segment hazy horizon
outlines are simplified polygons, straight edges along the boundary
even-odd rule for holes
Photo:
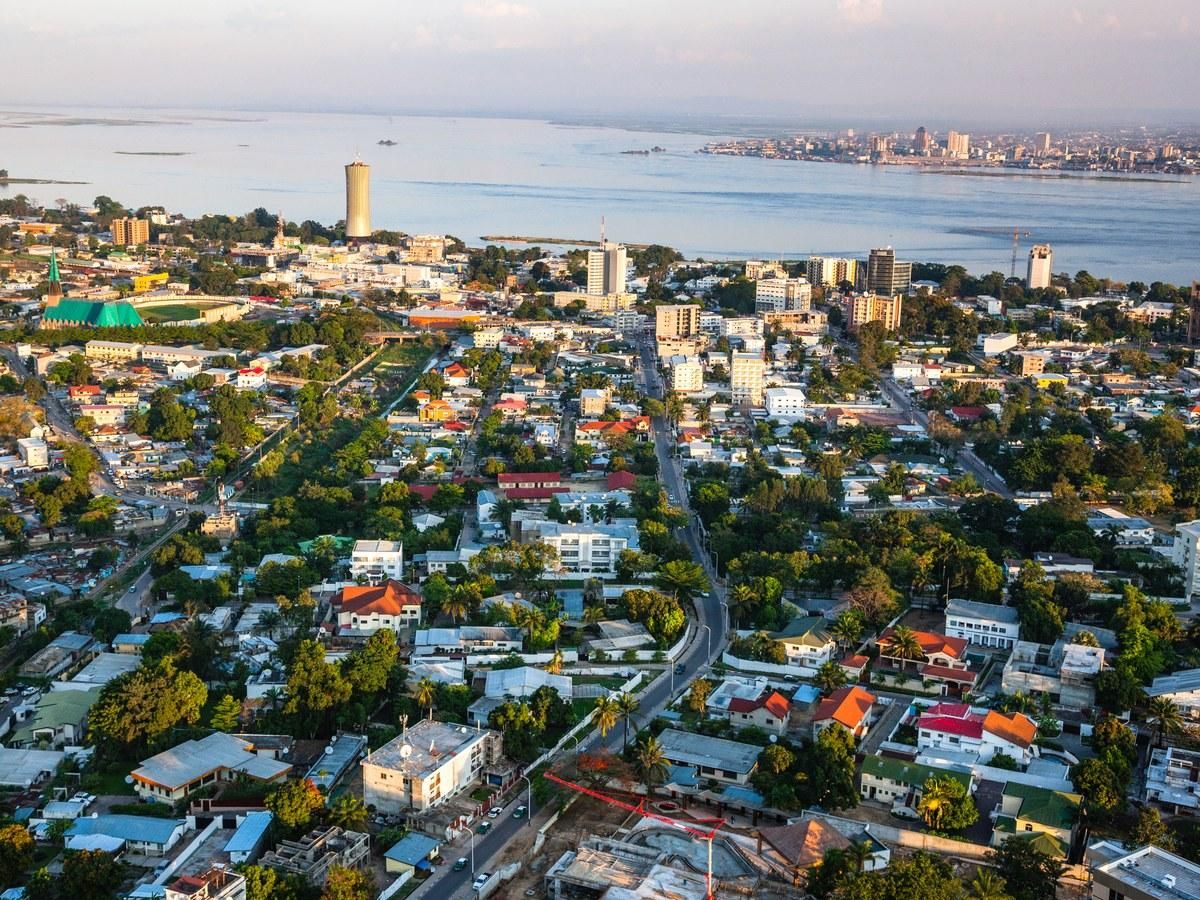
[[[810,0],[801,4],[746,0],[735,15],[711,0],[615,1],[587,6],[542,0],[470,0],[440,4],[389,3],[373,0],[342,7],[306,0],[178,5],[131,0],[116,10],[76,0],[63,0],[51,15],[27,5],[0,10],[7,60],[17,71],[37,72],[34,90],[14,79],[0,89],[0,106],[15,109],[52,106],[240,111],[319,111],[641,121],[716,119],[787,123],[787,127],[984,128],[988,129],[1200,125],[1200,95],[1173,86],[1200,83],[1200,60],[1193,50],[1200,17],[1191,0],[1047,0],[1035,7],[998,9],[944,0]]]

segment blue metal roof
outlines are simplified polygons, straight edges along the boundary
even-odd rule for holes
[[[792,699],[792,703],[802,703],[809,704],[813,703],[820,698],[821,694],[820,690],[810,685],[802,684],[797,689]]]
[[[144,644],[151,638],[150,634],[123,633],[117,635],[112,639],[111,644],[115,646],[119,644],[138,645]]]
[[[414,832],[410,832],[384,854],[385,858],[416,867],[423,860],[427,859],[430,854],[438,848],[439,844],[435,839],[426,835]]]
[[[666,783],[676,785],[683,787],[695,787],[699,785],[700,781],[693,767],[674,765],[669,765]]]
[[[134,842],[165,845],[169,842],[176,829],[186,824],[184,820],[168,819],[121,814],[111,814],[75,820],[66,832],[67,836],[92,835],[104,835]]]
[[[762,795],[754,789],[743,786],[732,785],[725,788],[722,794],[722,799],[726,802],[741,803],[756,806],[761,806],[765,803]]]
[[[250,811],[225,846],[224,851],[228,853],[251,853],[257,848],[273,819],[273,814],[269,811]]]

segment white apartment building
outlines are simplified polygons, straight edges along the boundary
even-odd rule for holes
[[[1014,333],[997,332],[992,334],[980,335],[978,339],[978,345],[986,357],[995,356],[1016,349],[1019,343],[1018,335]]]
[[[681,393],[689,393],[698,392],[703,389],[703,381],[704,371],[702,365],[694,357],[676,356],[670,360],[669,379],[669,387],[672,392]]]
[[[761,337],[763,330],[763,322],[761,318],[755,317],[731,317],[727,318],[721,318],[719,335],[729,338]]]
[[[1146,693],[1151,698],[1166,697],[1177,707],[1182,715],[1195,720],[1200,718],[1200,669],[1188,669],[1155,678]]]
[[[48,468],[49,464],[48,446],[44,440],[33,438],[22,438],[17,441],[18,451],[25,466],[34,469],[43,469]]]
[[[588,251],[588,276],[587,293],[591,295],[602,295],[624,293],[626,289],[627,265],[627,252],[624,246],[615,243],[604,241],[599,248]]]
[[[1153,748],[1146,776],[1145,796],[1146,802],[1157,802],[1174,807],[1177,814],[1185,810],[1192,812],[1200,810],[1200,753],[1176,747]]]
[[[767,278],[786,278],[786,270],[780,261],[747,260],[745,264],[745,277],[749,280],[756,280]]]
[[[396,815],[412,811],[422,811],[438,805],[479,781],[485,767],[499,761],[502,749],[502,736],[497,732],[423,719],[409,727],[405,732],[366,757],[361,761],[364,801],[384,815]]]
[[[754,407],[763,406],[765,362],[760,354],[732,352],[730,356],[729,372],[732,404]]]
[[[806,415],[806,409],[807,403],[804,391],[797,387],[772,387],[766,389],[764,393],[766,410],[769,417],[784,420],[804,419]]]
[[[1031,289],[1041,289],[1050,287],[1053,263],[1053,255],[1051,247],[1045,244],[1038,244],[1030,248],[1027,272],[1027,287]]]
[[[952,599],[947,603],[945,633],[949,637],[964,639],[971,643],[991,647],[1012,648],[1019,639],[1019,618],[1016,608],[961,599]]]
[[[1200,591],[1200,520],[1177,524],[1173,548],[1172,561],[1181,569],[1184,583],[1184,596],[1189,597]]]
[[[539,540],[555,549],[561,569],[565,572],[603,576],[615,574],[617,562],[622,552],[628,549],[635,550],[639,548],[639,539],[636,527],[624,524],[583,524],[548,522],[538,524]]]
[[[372,583],[378,583],[391,579],[398,581],[402,579],[403,565],[403,541],[359,540],[354,545],[351,556],[350,574],[353,579],[363,578]]]
[[[807,278],[773,278],[760,280],[756,284],[755,308],[757,312],[776,312],[790,310],[805,312],[811,310],[812,300],[812,288]]]

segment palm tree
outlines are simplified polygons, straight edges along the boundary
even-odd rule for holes
[[[967,895],[970,900],[1013,900],[1007,890],[1006,882],[994,871],[987,868],[979,868],[973,878],[967,885]]]
[[[275,630],[281,626],[283,621],[281,614],[275,610],[266,610],[260,616],[258,620],[258,629],[266,633],[269,638],[273,640],[274,636]]]
[[[861,616],[843,613],[829,626],[829,632],[842,648],[848,648],[858,641],[864,629],[864,624]]]
[[[874,849],[869,839],[852,843],[844,849],[843,854],[851,869],[856,874],[863,872],[868,862],[870,862],[874,854]]]
[[[958,800],[958,796],[953,790],[950,779],[931,778],[924,786],[917,809],[928,828],[935,830],[941,830],[946,817]]]
[[[266,690],[263,695],[263,699],[267,702],[272,711],[276,710],[283,698],[283,692],[278,688],[273,687]]]
[[[657,574],[655,580],[656,584],[660,589],[673,594],[680,602],[686,602],[696,595],[707,592],[710,588],[709,580],[700,564],[686,560],[673,560],[664,564]]]
[[[742,623],[743,613],[758,605],[759,599],[754,589],[748,583],[740,583],[735,586],[730,593],[730,603],[734,611],[734,625]]]
[[[606,608],[602,603],[585,608],[583,619],[586,624],[596,624],[605,620],[607,614]]]
[[[627,747],[628,735],[630,720],[639,707],[639,702],[636,697],[626,691],[615,698],[616,708],[624,721],[623,750]]]
[[[595,716],[594,721],[603,739],[620,718],[620,712],[616,703],[613,699],[607,696],[602,696],[597,701],[595,707]]]
[[[847,683],[848,679],[847,673],[837,662],[827,661],[818,668],[815,679],[822,692],[828,694]]]
[[[1167,735],[1180,734],[1184,729],[1184,724],[1178,709],[1168,697],[1155,697],[1150,700],[1147,709],[1147,718],[1154,726],[1155,745],[1160,746]]]
[[[665,780],[668,770],[668,764],[660,743],[652,736],[647,736],[636,745],[635,752],[635,759],[634,764],[635,770],[645,785],[648,798],[653,796],[654,785]]]
[[[551,659],[546,666],[546,671],[553,675],[561,674],[563,666],[563,655],[560,649],[556,648]]]
[[[450,615],[453,622],[457,624],[460,618],[465,618],[469,610],[469,602],[461,584],[455,586],[442,605],[442,612]]]
[[[428,709],[429,718],[432,719],[432,712],[437,693],[437,686],[435,682],[428,677],[424,677],[419,681],[415,687],[414,696],[419,707]]]
[[[887,656],[901,660],[901,666],[903,670],[905,661],[916,661],[924,658],[924,652],[914,630],[905,626],[897,626],[888,640]]]
[[[364,801],[351,793],[344,793],[329,807],[328,818],[330,824],[351,831],[364,831],[368,818],[368,812]]]

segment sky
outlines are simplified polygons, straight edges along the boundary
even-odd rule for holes
[[[1200,7],[1195,0],[1042,0],[1003,4],[972,0],[715,0],[312,0],[206,0],[202,4],[175,0],[61,0],[53,4],[0,4],[0,56],[13,76],[0,81],[0,104],[6,107],[77,106],[481,113],[547,116],[807,116],[845,120],[922,120],[934,125],[951,116],[1019,125],[1200,122]]]

